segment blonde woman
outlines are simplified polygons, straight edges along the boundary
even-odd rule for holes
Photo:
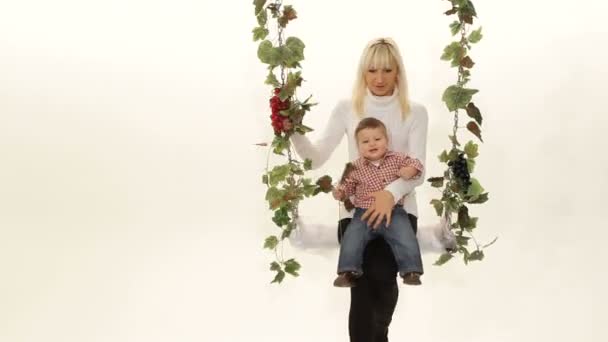
[[[363,118],[372,117],[383,122],[388,131],[391,150],[407,154],[425,164],[428,117],[425,107],[409,100],[405,68],[396,42],[389,38],[378,38],[368,43],[361,56],[351,99],[338,102],[331,114],[326,127],[316,141],[312,142],[306,136],[295,133],[291,139],[297,153],[303,158],[311,158],[313,168],[317,168],[324,164],[345,136],[348,142],[349,160],[354,160],[359,156],[354,132],[358,124]],[[391,250],[383,239],[374,239],[366,248],[363,260],[363,276],[357,280],[356,286],[351,288],[351,299],[349,319],[350,342],[388,342],[388,329],[398,299],[397,266]],[[378,227],[383,220],[389,225],[395,205],[403,198],[403,207],[408,215],[413,231],[417,230],[417,203],[414,189],[425,181],[424,170],[420,177],[410,180],[399,179],[386,185],[385,189],[371,194],[374,199],[373,203],[361,218],[371,226]],[[342,208],[338,229],[338,235],[340,240],[353,215]],[[290,128],[292,123],[286,122],[286,128]]]

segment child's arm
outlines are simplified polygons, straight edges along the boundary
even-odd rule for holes
[[[346,164],[340,179],[340,183],[332,190],[333,197],[337,200],[342,201],[348,198],[354,194],[354,188],[355,186],[354,179],[351,177],[355,168],[353,163],[350,162]]]
[[[332,191],[334,198],[340,201],[342,201],[352,196],[355,192],[356,182],[353,178],[347,177],[336,186]]]
[[[419,177],[423,171],[423,167],[421,162],[417,159],[409,157],[410,156],[406,156],[402,163],[401,167],[399,170],[399,176],[404,179],[408,180]]]
[[[399,175],[402,179],[407,180],[409,180],[420,174],[419,170],[412,166],[404,166],[399,169]]]

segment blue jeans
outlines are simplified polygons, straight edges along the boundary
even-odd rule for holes
[[[423,270],[419,247],[417,239],[407,214],[401,205],[397,205],[392,209],[391,224],[387,227],[384,220],[375,231],[360,219],[366,209],[360,208],[356,208],[352,219],[342,239],[338,267],[338,273],[351,272],[362,274],[362,267],[363,253],[368,243],[372,240],[379,237],[383,237],[392,250],[400,275],[402,276],[410,272],[416,272],[422,274]]]

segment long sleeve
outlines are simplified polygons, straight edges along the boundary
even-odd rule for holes
[[[346,178],[344,182],[338,183],[340,184],[336,187],[346,193],[344,194],[348,197],[354,196],[355,194],[355,190],[358,183],[359,182],[355,179],[351,178]]]
[[[385,189],[393,194],[395,202],[396,203],[407,194],[413,191],[418,186],[424,183],[426,171],[426,150],[428,126],[428,114],[426,110],[423,106],[420,106],[420,112],[417,116],[412,118],[414,120],[408,134],[408,155],[419,160],[423,164],[423,169],[420,175],[414,179],[406,180],[400,178],[387,185]],[[413,111],[410,115],[414,115]]]
[[[291,141],[297,154],[304,159],[311,159],[313,169],[319,168],[327,161],[340,142],[346,131],[342,110],[344,103],[339,103],[332,112],[324,131],[314,143],[310,141],[307,136],[296,133],[291,136]]]

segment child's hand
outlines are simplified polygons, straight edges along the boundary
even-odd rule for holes
[[[335,187],[332,190],[332,194],[335,199],[339,201],[343,201],[345,198],[346,197],[344,191],[339,189]]]
[[[407,180],[407,179],[411,179],[413,177],[418,174],[419,171],[412,167],[401,167],[398,173],[400,177]]]

